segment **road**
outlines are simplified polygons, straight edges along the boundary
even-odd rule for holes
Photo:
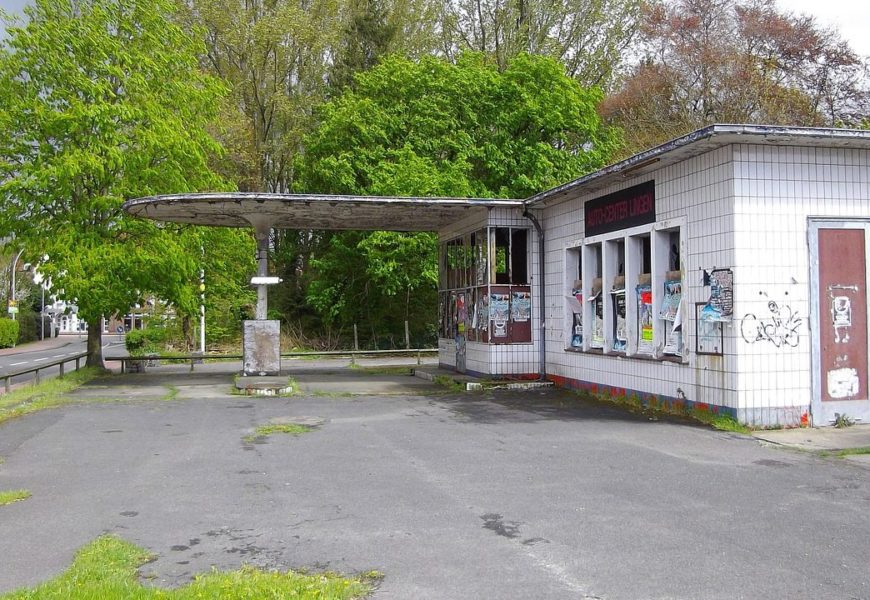
[[[104,377],[76,390],[77,405],[32,414],[0,425],[0,489],[28,489],[33,497],[0,509],[0,593],[46,580],[69,566],[75,550],[107,531],[147,548],[156,558],[140,569],[149,586],[170,587],[187,584],[196,573],[238,568],[245,563],[269,569],[301,568],[352,573],[378,569],[385,578],[371,600],[579,600],[724,600],[747,599],[832,600],[869,599],[870,468],[836,458],[770,447],[749,437],[633,415],[560,390],[510,391],[454,394],[411,378],[340,368],[316,371],[300,360],[287,370],[301,390],[292,397],[256,398],[230,395],[235,366],[213,363],[191,374],[184,365],[165,365],[136,375]],[[256,425],[291,421],[316,425],[309,434],[249,439]]]
[[[39,366],[42,363],[50,363],[66,357],[71,357],[86,351],[86,336],[65,336],[51,341],[53,347],[45,347],[45,343],[26,344],[18,347],[16,352],[0,356],[0,376]],[[104,336],[103,352],[123,347],[123,336]],[[29,381],[34,378],[34,373],[30,373],[12,378],[12,385]],[[52,377],[57,375],[59,371],[58,367],[53,367],[40,372],[40,378]],[[67,370],[72,369],[69,364]]]

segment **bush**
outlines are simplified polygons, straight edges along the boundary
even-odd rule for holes
[[[164,349],[164,345],[168,337],[168,331],[160,327],[151,327],[151,328],[132,330],[125,335],[125,347],[130,355],[160,354]]]
[[[0,347],[5,348],[12,347],[17,343],[19,332],[19,322],[6,318],[2,318],[0,321]]]
[[[39,325],[38,320],[40,316],[29,307],[22,305],[16,320],[19,324],[17,344],[22,344],[38,340],[38,329]]]

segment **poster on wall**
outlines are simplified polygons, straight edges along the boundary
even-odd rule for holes
[[[484,290],[481,290],[479,300],[477,306],[477,314],[476,318],[477,322],[477,327],[479,331],[484,332],[488,331],[489,321],[488,317],[489,313],[489,297]]]
[[[572,314],[572,326],[570,342],[570,347],[575,348],[582,348],[583,344],[583,303],[582,280],[575,280],[570,296],[568,296],[568,304]]]
[[[681,280],[670,280],[664,282],[664,290],[665,292],[660,313],[660,318],[666,321],[665,326],[666,335],[665,344],[663,350],[664,354],[678,355],[682,355],[682,326],[681,303]]]
[[[582,348],[583,344],[583,334],[582,313],[575,312],[573,315],[573,322],[571,342],[570,344],[572,348]]]
[[[603,300],[600,292],[593,294],[589,300],[593,304],[592,327],[590,341],[590,348],[601,349],[604,347],[604,332],[603,309]]]
[[[705,273],[705,284],[709,285],[711,289],[710,296],[705,306],[699,314],[699,321],[712,322],[731,322],[733,312],[733,272],[729,269],[714,269],[709,273]]]
[[[710,272],[711,294],[709,303],[719,314],[722,321],[730,321],[733,313],[733,272],[729,269],[715,269]]]
[[[530,292],[526,291],[513,291],[511,294],[511,303],[510,307],[511,315],[511,320],[514,322],[526,322],[530,320],[531,313]]]
[[[614,337],[613,350],[616,352],[625,352],[627,348],[626,306],[626,297],[624,289],[611,291],[614,308],[615,319],[614,326]]]
[[[457,319],[457,334],[464,337],[467,319],[468,318],[466,305],[465,293],[458,293],[456,297]]]
[[[638,324],[638,345],[637,352],[640,354],[653,354],[653,314],[651,286],[647,284],[636,286],[638,308],[637,312]]]
[[[490,296],[490,320],[493,321],[491,335],[494,338],[506,338],[508,334],[507,330],[507,326],[510,315],[510,295],[506,293],[492,293]]]
[[[695,305],[696,313],[697,334],[696,341],[696,353],[704,355],[723,355],[723,336],[722,321],[709,319],[705,320],[702,315],[709,307],[709,303],[698,303]]]

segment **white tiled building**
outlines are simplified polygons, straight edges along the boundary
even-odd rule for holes
[[[641,401],[705,406],[748,423],[766,425],[829,424],[837,413],[870,422],[868,393],[867,238],[870,220],[870,131],[717,125],[699,131],[524,201],[524,209],[493,208],[487,217],[469,218],[441,230],[442,255],[440,363],[477,374],[550,378],[560,385],[614,394],[637,395]],[[543,233],[544,291],[541,287],[540,236],[526,213],[539,222]],[[542,301],[545,327],[541,328]]]

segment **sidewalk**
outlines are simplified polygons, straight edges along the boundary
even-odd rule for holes
[[[816,428],[803,428],[753,431],[752,435],[757,439],[773,444],[814,452],[836,452],[858,448],[870,448],[870,424],[860,424],[840,429],[834,427]],[[848,454],[844,457],[870,466],[870,454]]]

